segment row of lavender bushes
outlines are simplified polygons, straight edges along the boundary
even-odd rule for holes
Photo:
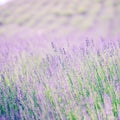
[[[59,48],[53,43],[51,43],[54,54],[48,54],[45,58],[41,59],[41,57],[37,55],[33,54],[29,54],[29,51],[24,50],[18,55],[14,55],[7,53],[7,56],[9,56],[9,60],[7,62],[1,63],[0,74],[0,119],[11,120],[119,120],[120,118],[120,53],[120,41],[107,40],[101,39],[97,42],[87,39],[78,47],[71,48],[71,51],[61,47]],[[0,57],[5,59],[3,54],[0,53]]]

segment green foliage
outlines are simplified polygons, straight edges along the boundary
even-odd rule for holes
[[[73,112],[71,112],[73,111],[69,112],[68,116],[68,120],[78,120],[78,119],[77,115]]]
[[[45,95],[46,93],[46,96],[52,105],[55,107],[55,104],[52,92],[50,88],[48,86],[46,89]]]

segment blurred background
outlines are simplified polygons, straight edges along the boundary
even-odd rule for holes
[[[82,33],[86,33],[95,36],[115,36],[119,35],[120,31],[120,0],[68,0],[49,0],[51,1],[45,0],[0,0],[0,35],[12,35],[17,33],[23,35],[24,31],[28,35],[27,33],[32,32],[33,34],[36,33],[43,33],[54,31],[60,35],[63,34],[68,34],[73,31],[79,31],[82,35]]]

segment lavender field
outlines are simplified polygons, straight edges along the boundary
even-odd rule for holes
[[[87,0],[85,2],[81,0],[81,6],[79,1],[76,0],[75,4],[72,5],[66,0],[66,3],[58,2],[58,3],[54,0],[51,2],[46,2],[42,0],[42,2],[30,0],[30,3],[26,4],[27,0],[20,0],[22,1],[11,2],[0,7],[0,80],[0,120],[120,120],[120,37],[119,20],[120,16],[118,16],[119,6],[115,8],[111,7],[104,7],[107,5],[113,5],[113,0],[110,3],[97,0],[93,2],[98,6],[93,8],[93,16],[89,14],[89,9],[81,7],[85,5],[94,6]],[[58,9],[58,5],[63,6],[68,3],[69,3],[64,12]],[[41,11],[38,15],[37,11],[39,7]],[[109,10],[112,15],[107,14]],[[36,13],[33,18],[32,16],[35,12]],[[32,3],[36,4],[31,7]],[[41,7],[42,5],[48,8]],[[97,8],[100,4],[100,9]],[[32,11],[27,12],[27,9]],[[76,6],[77,11],[74,10]],[[14,11],[12,15],[9,14]],[[103,19],[105,14],[107,16]],[[22,17],[20,20],[18,16]],[[18,8],[19,5],[23,6]],[[99,14],[99,18],[96,16]],[[53,15],[59,15],[56,17]],[[119,3],[119,1],[115,3]]]

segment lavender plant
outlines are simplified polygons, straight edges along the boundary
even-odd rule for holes
[[[28,47],[32,44],[27,44],[27,46],[22,48],[16,52],[10,51],[15,47],[11,47],[12,44],[8,45],[9,51],[2,43],[2,47],[6,50],[2,52],[3,49],[1,49],[0,58],[1,56],[0,77],[0,119],[17,120],[111,120],[120,120],[120,57],[120,40],[106,40],[100,39],[98,42],[87,39],[82,41],[80,45],[67,49],[58,46],[52,43],[53,54],[47,54],[46,57],[42,58],[34,52],[37,49],[39,54],[39,48],[34,48],[36,49],[32,51]],[[6,62],[5,59],[5,54],[7,57]],[[4,63],[1,63],[3,59]]]

